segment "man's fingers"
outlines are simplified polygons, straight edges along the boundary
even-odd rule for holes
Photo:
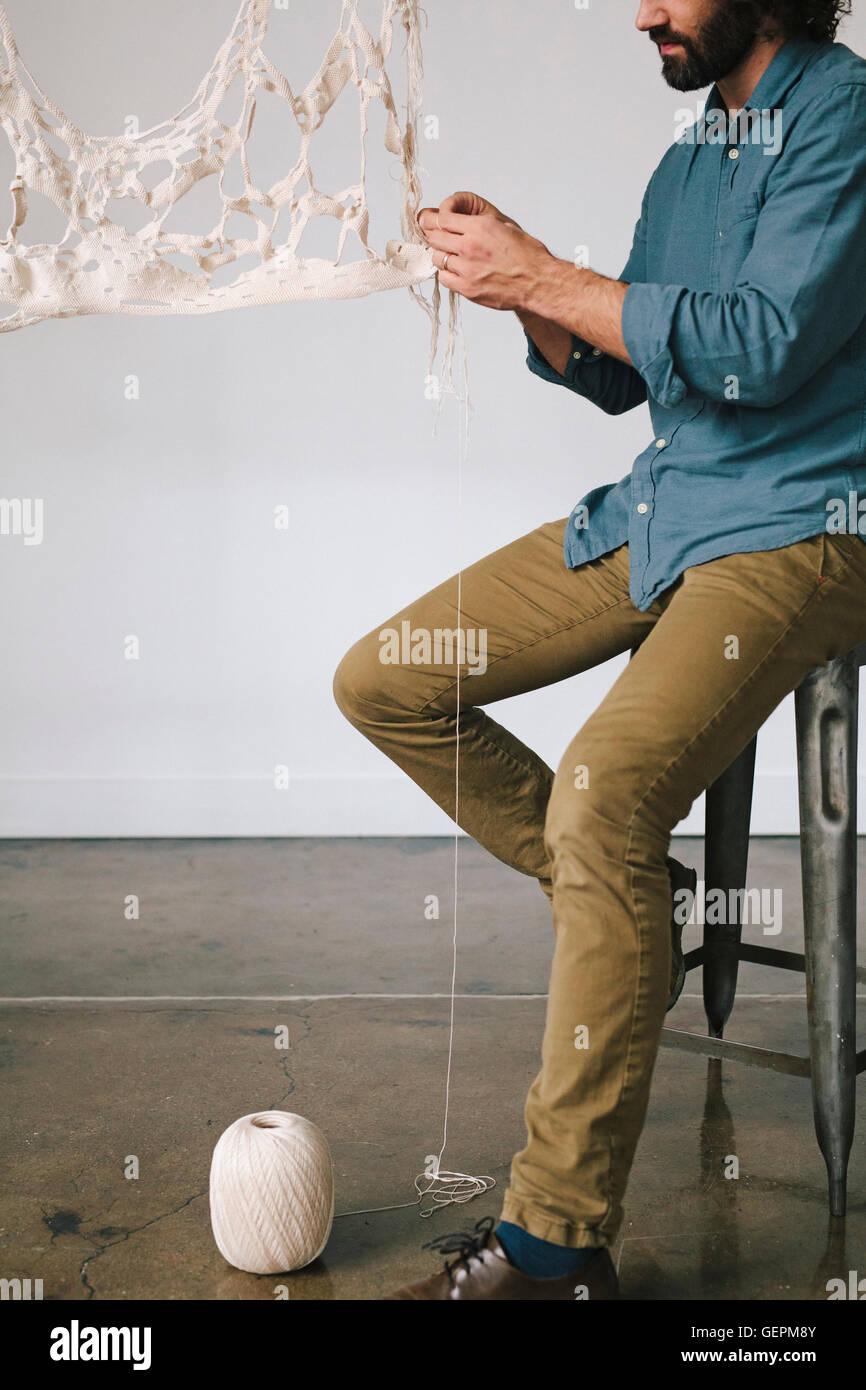
[[[431,229],[425,231],[425,237],[429,245],[438,251],[451,252],[460,251],[464,238],[451,232],[435,230],[435,226]]]
[[[458,213],[463,215],[476,216],[488,213],[496,215],[498,211],[482,197],[471,191],[458,191],[444,200],[439,209],[440,213]]]
[[[432,232],[440,233],[456,230],[454,226],[456,214],[445,212],[442,208],[424,209],[419,216],[419,222],[426,235]],[[472,219],[464,216],[463,220],[464,224]]]
[[[440,286],[445,289],[459,291],[462,283],[460,277],[451,270],[448,271],[440,270],[438,276]]]
[[[476,217],[481,216],[492,217],[521,231],[520,225],[490,202],[477,194],[465,191],[456,193],[444,200],[439,209],[440,214],[445,213]]]
[[[469,191],[458,191],[443,200],[438,208],[424,208],[419,215],[420,226],[426,231],[432,228],[461,234],[465,229],[466,220],[470,218],[476,219],[480,216],[489,216],[506,223],[509,221],[501,211],[481,196]]]
[[[423,220],[419,220],[425,235],[434,232],[438,234],[445,233],[461,236],[479,227],[479,216],[469,214],[451,213],[436,209],[428,211],[424,210],[427,214]]]
[[[440,212],[441,229],[461,236],[479,228],[479,218],[475,215],[456,213],[444,214]],[[501,217],[495,220],[501,225],[509,225]],[[488,222],[487,219],[483,219],[481,226]],[[509,224],[516,227],[518,224]]]
[[[449,275],[459,275],[460,269],[460,259],[454,252],[442,252],[438,251],[433,255],[434,263],[440,272]]]

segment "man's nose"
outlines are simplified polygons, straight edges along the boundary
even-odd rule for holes
[[[663,28],[671,24],[670,15],[665,5],[659,3],[655,0],[642,0],[635,23],[637,29],[642,32],[646,32],[656,28]]]

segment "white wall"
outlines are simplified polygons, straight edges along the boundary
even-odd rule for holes
[[[345,722],[331,699],[332,671],[352,641],[454,570],[457,410],[449,404],[434,440],[425,388],[427,322],[404,291],[353,302],[288,305],[199,318],[93,318],[49,322],[0,337],[0,417],[5,423],[0,496],[44,498],[46,536],[38,547],[0,536],[0,642],[5,657],[0,695],[0,834],[7,836],[193,835],[445,833],[451,822]],[[423,143],[425,201],[436,202],[456,188],[477,188],[565,257],[586,243],[596,269],[618,275],[625,261],[646,180],[673,136],[674,112],[690,101],[661,83],[655,49],[632,28],[636,2],[595,0],[579,11],[570,0],[427,0],[425,112],[440,117],[440,139]],[[463,559],[470,561],[547,520],[563,516],[589,487],[625,474],[650,435],[646,409],[613,420],[529,375],[517,320],[468,305],[466,316],[475,411],[464,493]],[[237,0],[7,0],[22,55],[46,91],[86,130],[119,130],[132,112],[145,129],[178,108],[190,97],[233,19]],[[625,658],[554,688],[497,705],[495,713],[552,764],[614,679]],[[788,701],[761,735],[754,830],[765,833],[797,830],[792,712]],[[339,15],[338,0],[290,0],[290,9],[273,13],[273,54],[299,86],[310,76]],[[371,192],[384,238],[397,234],[395,186],[381,166]],[[857,51],[866,51],[866,15],[860,14],[841,35]],[[284,501],[292,510],[288,534],[273,531],[273,508]],[[274,791],[271,770],[279,762],[292,770],[289,791]],[[132,632],[141,640],[141,660],[124,660],[123,639]],[[128,374],[140,379],[140,400],[124,399]],[[0,189],[12,166],[0,136]],[[702,828],[699,804],[681,830]]]

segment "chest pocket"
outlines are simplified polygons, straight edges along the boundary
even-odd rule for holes
[[[757,193],[752,191],[746,199],[731,199],[726,208],[720,208],[717,230],[719,279],[719,288],[723,291],[732,287],[739,275],[740,270],[753,246],[761,204]]]
[[[727,201],[727,207],[723,203],[720,209],[720,226],[724,227],[726,222],[728,226],[732,226],[743,220],[748,220],[757,216],[761,209],[762,201],[758,192],[753,189],[745,196],[731,196]]]

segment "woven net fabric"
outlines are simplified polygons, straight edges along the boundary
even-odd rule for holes
[[[264,51],[272,0],[242,0],[230,32],[189,104],[169,120],[140,134],[94,137],[80,129],[47,97],[21,59],[5,9],[0,3],[0,119],[15,157],[11,223],[0,245],[0,301],[15,307],[0,323],[6,332],[50,318],[99,313],[192,314],[305,299],[345,299],[399,287],[414,288],[436,273],[417,221],[421,193],[415,142],[423,71],[418,0],[383,0],[381,27],[376,37],[363,25],[356,0],[343,0],[339,27],[314,77],[297,93]],[[384,148],[401,162],[400,238],[388,241],[382,254],[369,244],[369,212],[366,191],[368,107],[381,101],[386,114]],[[355,90],[361,114],[358,181],[327,193],[316,186],[311,160],[315,134],[345,90]],[[282,100],[296,121],[300,144],[294,165],[270,187],[255,186],[246,151],[262,90]],[[204,178],[217,181],[219,220],[201,233],[169,231],[165,224],[184,196]],[[66,221],[66,232],[58,242],[27,245],[18,237],[27,220],[29,189],[47,197]],[[297,254],[306,225],[317,216],[339,219],[339,240],[335,261]],[[406,119],[400,120],[387,68],[396,29],[404,30],[406,58]],[[126,198],[146,209],[144,225],[133,231],[109,207]],[[230,90],[241,94],[239,115],[229,123],[222,114]],[[255,261],[228,283],[222,268],[251,255]],[[247,235],[230,234],[233,215],[242,214]],[[154,179],[155,165],[169,169]]]

